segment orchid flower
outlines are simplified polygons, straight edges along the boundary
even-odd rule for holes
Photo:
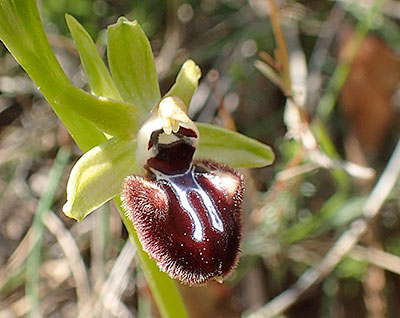
[[[160,269],[168,273],[172,277],[189,284],[202,284],[211,279],[221,280],[230,273],[237,262],[240,247],[241,229],[240,205],[244,187],[242,176],[229,167],[255,167],[270,164],[274,156],[269,147],[237,133],[212,125],[191,122],[187,114],[191,99],[200,79],[200,69],[191,59],[184,63],[175,83],[165,97],[160,96],[155,66],[149,42],[137,22],[131,22],[121,17],[116,24],[109,27],[108,59],[112,76],[106,89],[100,85],[103,91],[101,96],[123,100],[136,106],[148,117],[138,130],[133,129],[129,134],[136,137],[125,139],[114,137],[95,147],[82,156],[72,170],[67,188],[67,202],[62,209],[67,216],[80,220],[110,199],[123,193],[122,198],[128,218],[133,222],[144,250],[156,261]],[[81,55],[84,67],[90,80],[90,56],[81,51],[82,33],[89,37],[75,19],[67,15],[67,21]],[[106,90],[110,96],[104,96]]]

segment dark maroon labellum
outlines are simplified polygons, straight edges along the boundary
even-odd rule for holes
[[[231,168],[206,160],[191,162],[199,139],[197,127],[188,119],[182,124],[173,129],[164,129],[159,122],[157,108],[138,132],[138,152],[137,157],[147,172],[146,178],[131,175],[125,180],[122,197],[127,214],[135,227],[144,250],[156,261],[160,269],[174,278],[191,285],[203,284],[212,279],[222,281],[233,269],[238,261],[241,239],[241,213],[240,208],[244,188],[242,176]],[[173,98],[159,107],[170,107],[169,101],[177,101]]]
[[[227,276],[236,265],[240,248],[241,234],[241,216],[240,205],[242,200],[243,188],[242,177],[232,169],[209,161],[198,161],[184,174],[169,176],[161,174],[156,174],[156,181],[147,181],[140,177],[132,176],[128,177],[124,186],[123,196],[126,209],[130,218],[134,224],[144,249],[149,255],[155,259],[159,267],[173,278],[189,284],[202,284],[213,278],[220,280]]]

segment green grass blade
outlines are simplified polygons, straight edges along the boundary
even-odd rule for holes
[[[54,196],[66,165],[70,156],[70,152],[62,148],[58,152],[53,165],[49,173],[48,180],[39,201],[34,218],[32,226],[32,239],[30,243],[30,251],[27,259],[26,276],[26,294],[29,304],[28,318],[35,318],[40,317],[39,306],[39,289],[38,285],[39,281],[39,273],[41,254],[42,243],[45,226],[42,220],[46,217],[52,206]]]

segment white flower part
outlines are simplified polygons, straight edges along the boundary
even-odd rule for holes
[[[185,112],[187,108],[181,99],[175,96],[169,96],[163,99],[162,99],[160,103],[154,107],[149,116],[139,130],[137,136],[137,146],[136,159],[138,165],[144,168],[147,162],[147,160],[156,156],[158,151],[157,147],[153,145],[151,147],[151,137],[154,132],[159,132],[156,142],[159,144],[169,144],[178,140],[183,137],[176,135],[181,127],[192,130],[198,137],[184,137],[187,142],[191,144],[195,148],[197,148],[199,141],[199,132],[196,126]]]
[[[181,123],[187,123],[191,121],[187,114],[182,110],[186,108],[184,104],[177,96],[170,96],[172,97],[167,97],[161,101],[159,105],[158,112],[159,117],[163,120],[163,129],[164,133],[168,135],[172,133],[172,132],[177,133],[179,129]]]

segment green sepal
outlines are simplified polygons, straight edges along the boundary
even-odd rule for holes
[[[130,22],[126,18],[122,17],[118,19],[117,23],[108,27],[108,63],[115,83],[124,100],[140,107],[147,113],[159,102],[161,98],[156,70],[154,60],[149,41],[137,21]]]
[[[130,104],[103,97],[97,97],[86,92],[72,85],[67,85],[56,97],[54,101],[55,104],[62,107],[67,107],[74,111],[75,113],[92,122],[98,129],[111,135],[119,137],[123,139],[127,139],[135,137],[137,131],[140,125],[140,121],[142,114],[140,109]]]
[[[165,96],[165,97],[170,96],[177,96],[183,101],[187,108],[189,108],[192,97],[198,86],[198,82],[201,76],[201,71],[199,66],[192,60],[187,60],[182,66],[178,74],[174,84]],[[187,113],[188,109],[187,109],[183,111]]]
[[[67,186],[67,203],[63,206],[63,211],[67,216],[80,221],[97,208],[120,193],[123,181],[126,176],[133,174],[137,174],[140,170],[137,166],[135,157],[136,147],[136,140],[123,140],[113,137],[100,145],[93,148],[81,157],[72,169]]]
[[[246,168],[263,167],[272,164],[275,157],[274,153],[270,147],[254,139],[245,136],[239,133],[219,127],[214,125],[202,123],[195,123],[200,133],[200,142],[195,154],[195,158],[207,159],[211,159],[230,166],[238,168]]]
[[[65,17],[66,21],[79,53],[83,67],[85,72],[92,92],[96,95],[112,98],[118,100],[123,100],[107,68],[99,54],[95,45],[92,39],[88,33],[76,19],[70,15],[66,14]]]

